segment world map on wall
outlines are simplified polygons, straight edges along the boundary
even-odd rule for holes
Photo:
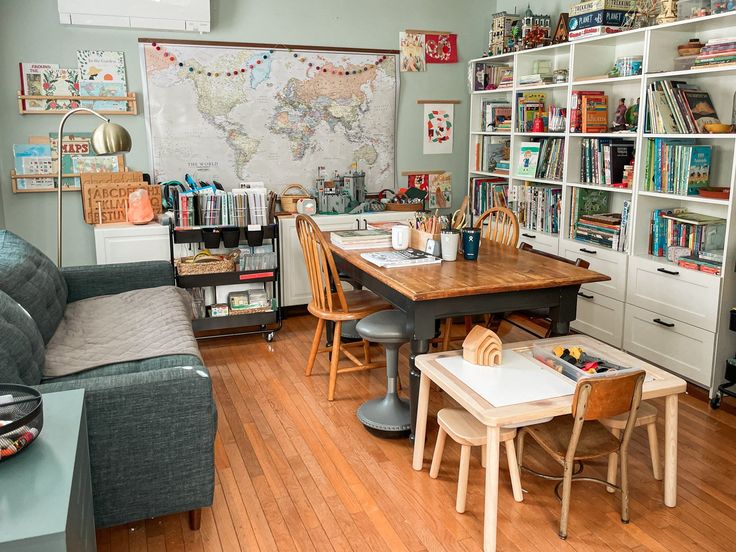
[[[187,172],[200,180],[216,180],[229,189],[244,181],[261,181],[276,192],[291,182],[312,186],[319,166],[325,167],[330,175],[336,170],[341,173],[350,169],[352,163],[365,172],[368,190],[393,189],[395,177],[395,129],[398,88],[396,55],[279,50],[213,46],[147,43],[141,45],[147,100],[146,104],[153,169],[156,181],[183,180]]]

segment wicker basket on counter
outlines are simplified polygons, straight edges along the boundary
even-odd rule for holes
[[[297,202],[301,199],[308,199],[312,197],[303,186],[299,184],[290,184],[283,189],[279,195],[280,204],[282,211],[289,213],[297,213]],[[291,191],[296,191],[296,193],[288,193]]]

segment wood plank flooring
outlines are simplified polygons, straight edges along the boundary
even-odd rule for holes
[[[216,484],[213,508],[203,510],[201,531],[190,531],[184,513],[97,531],[99,552],[136,551],[163,552],[216,551],[480,551],[482,546],[483,476],[478,449],[473,451],[465,515],[454,512],[459,447],[448,440],[439,479],[431,480],[427,473],[436,434],[436,424],[429,425],[424,472],[412,471],[409,440],[381,440],[368,433],[356,419],[355,410],[365,400],[383,394],[385,387],[384,371],[339,375],[335,402],[327,402],[327,355],[320,355],[313,375],[307,379],[303,372],[315,322],[307,315],[288,319],[271,345],[258,336],[206,340],[199,344],[212,377],[219,414],[219,425],[216,443]],[[554,483],[523,473],[524,503],[514,503],[502,453],[498,546],[503,551],[675,551],[734,550],[736,520],[736,416],[720,411],[712,412],[704,402],[686,396],[681,399],[678,506],[672,510],[662,505],[662,484],[652,478],[645,430],[635,430],[631,455],[631,524],[620,523],[618,495],[610,494],[600,485],[578,482],[573,488],[568,541],[557,538],[559,504],[553,494]],[[525,452],[525,462],[547,472],[556,469],[530,439]],[[605,464],[599,462],[586,465],[586,471],[605,477]],[[448,400],[434,390],[432,413]],[[528,337],[517,330],[503,337],[506,342]],[[402,380],[408,389],[406,356],[402,358]],[[663,402],[654,403],[663,415]]]

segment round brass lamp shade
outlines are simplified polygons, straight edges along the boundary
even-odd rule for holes
[[[93,133],[91,140],[92,147],[97,155],[109,155],[122,153],[130,151],[132,146],[131,138],[126,129],[116,123],[106,122],[98,126]]]

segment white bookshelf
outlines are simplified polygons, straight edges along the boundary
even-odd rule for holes
[[[491,91],[479,91],[471,93],[470,126],[469,177],[501,177],[516,185],[527,181],[536,186],[552,186],[562,188],[560,233],[552,234],[521,228],[521,239],[540,249],[574,259],[581,256],[591,263],[591,269],[610,275],[612,281],[583,286],[578,304],[578,317],[572,327],[660,365],[713,392],[722,381],[726,359],[736,354],[736,333],[728,329],[730,307],[736,306],[736,226],[734,222],[734,182],[736,178],[736,134],[645,134],[647,88],[652,79],[687,80],[708,91],[722,121],[730,124],[736,80],[736,65],[692,70],[674,70],[673,58],[677,56],[676,46],[696,37],[704,42],[712,38],[736,36],[736,13],[732,12],[530,50],[471,60],[472,71],[478,62],[504,63],[514,68],[513,87]],[[570,133],[568,128],[558,133],[517,132],[516,95],[521,92],[545,92],[547,106],[568,107],[573,90],[602,90],[609,96],[609,120],[613,114],[620,98],[640,99],[639,125],[635,133]],[[683,268],[649,253],[649,220],[653,209],[678,207],[726,219],[726,244],[720,276]],[[731,199],[716,199],[646,191],[644,166],[647,140],[658,138],[688,139],[714,146],[710,185],[731,187]],[[619,212],[625,200],[631,203],[628,251],[622,252],[569,238],[571,194],[582,188],[607,190],[611,209]],[[631,189],[612,188],[580,182],[580,141],[584,138],[622,138],[634,144],[636,153]],[[563,181],[515,176],[520,143],[535,138],[561,137],[565,144]],[[511,140],[510,176],[475,170],[476,144],[485,138]],[[512,107],[512,133],[484,132],[481,127],[481,105],[487,99],[507,101]],[[554,69],[568,69],[568,82],[543,85],[518,86],[519,76],[531,73],[534,60],[548,59]],[[618,56],[643,55],[643,75],[614,78],[604,77]]]

